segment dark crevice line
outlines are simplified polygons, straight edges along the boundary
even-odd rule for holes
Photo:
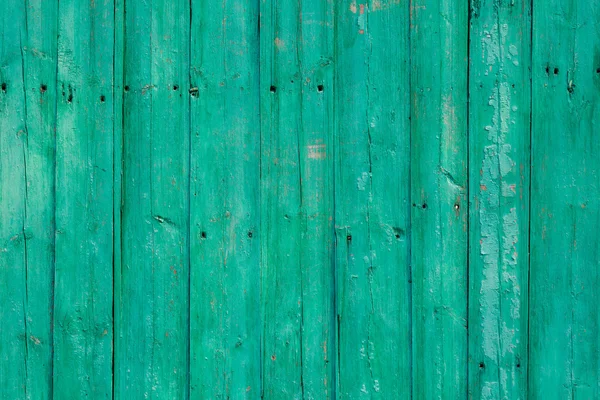
[[[531,338],[530,334],[531,330],[531,325],[530,321],[531,313],[530,307],[531,299],[531,226],[532,206],[533,158],[533,70],[534,66],[533,59],[534,46],[533,39],[534,13],[534,0],[530,0],[529,42],[530,44],[529,53],[529,142],[529,157],[528,208],[528,239],[527,248],[528,252],[527,261],[527,308],[526,313],[527,317],[526,334],[526,362],[525,397],[527,398],[529,394],[530,382],[530,370]]]
[[[191,331],[191,308],[192,304],[191,295],[191,287],[192,261],[191,251],[192,229],[192,136],[192,96],[187,96],[188,149],[187,172],[188,172],[187,181],[187,250],[187,310],[186,308],[187,315],[186,360],[186,380],[184,393],[185,399],[190,399],[191,395]],[[192,87],[192,37],[193,15],[193,1],[189,0],[188,4],[189,6],[188,47],[188,87]]]
[[[263,150],[263,125],[262,102],[262,90],[261,61],[262,48],[261,29],[261,0],[255,0],[255,6],[257,22],[257,36],[258,48],[256,54],[257,78],[258,98],[258,110],[259,114],[258,118],[259,128],[258,165],[258,211],[257,215],[259,227],[258,228],[258,236],[259,284],[258,292],[259,300],[259,318],[258,322],[259,330],[259,353],[257,359],[259,363],[259,391],[261,399],[264,398],[264,368],[263,364],[264,360],[264,324],[262,323],[264,314],[262,298],[263,298],[263,245],[265,238],[263,230],[263,220],[262,209],[263,189],[262,185],[263,173],[263,162],[262,158]]]
[[[412,62],[412,10],[414,6],[413,0],[407,2],[408,27],[407,30],[407,45],[406,49],[408,58],[408,71],[407,76],[409,93],[408,120],[409,141],[408,152],[408,169],[407,173],[408,179],[408,189],[407,193],[408,199],[406,206],[407,213],[406,218],[408,223],[407,232],[407,261],[408,291],[407,296],[408,300],[409,326],[409,385],[410,399],[414,398],[414,337],[414,323],[413,319],[414,313],[413,285],[412,280],[412,201],[412,186],[413,182],[412,175],[412,147],[413,135],[412,122],[413,108],[412,95],[413,97]]]
[[[302,213],[303,201],[302,169],[301,156],[301,142],[300,137],[303,131],[304,122],[303,105],[303,90],[301,90],[299,97],[300,106],[299,109],[299,121],[297,134],[296,136],[297,140],[298,174],[299,188],[300,206],[300,210]],[[301,56],[302,52],[301,47],[303,42],[302,37],[302,0],[298,0],[298,16],[296,36],[297,41],[296,48],[296,60],[298,64],[298,68],[302,80],[304,80],[304,72],[302,69],[302,58]]]
[[[332,246],[330,256],[330,280],[332,291],[330,299],[332,310],[330,322],[330,328],[333,333],[332,337],[333,355],[331,358],[332,365],[329,370],[332,374],[331,399],[337,400],[339,376],[338,377],[339,354],[339,326],[337,296],[338,281],[337,272],[337,248],[338,244],[336,230],[337,221],[336,194],[337,188],[335,162],[338,150],[336,145],[337,129],[336,107],[337,93],[337,65],[334,65],[331,82],[332,84],[331,100],[332,117],[329,136],[332,149],[332,158],[330,166],[330,171],[332,182],[331,204],[332,216],[332,224],[330,233]],[[337,26],[336,22],[337,8],[337,2],[333,2],[331,9],[333,12],[331,19],[333,24],[332,37],[333,42],[331,50],[334,57],[337,55]]]
[[[299,103],[299,113],[296,137],[298,168],[298,182],[300,203],[299,208],[300,214],[303,218],[304,222],[301,226],[301,236],[307,228],[307,217],[303,210],[304,205],[302,171],[301,138],[304,132],[304,115],[303,111],[304,101],[304,92],[302,89],[298,95]],[[299,346],[300,354],[300,386],[302,399],[305,399],[304,372],[305,363],[304,356],[304,338],[303,334],[304,328],[304,304],[305,300],[304,291],[304,272],[302,267],[303,253],[302,248],[299,248],[298,258],[299,260],[298,266],[300,281],[301,319],[299,336],[300,340]],[[295,49],[298,68],[303,81],[304,75],[302,59],[303,50],[302,46],[303,42],[302,17],[302,0],[297,0],[298,13],[297,17],[296,44]]]
[[[60,0],[57,0],[55,9],[56,15],[56,42],[55,67],[54,102],[54,117],[53,126],[54,130],[53,153],[53,187],[52,202],[53,215],[52,226],[53,230],[52,241],[52,266],[51,273],[52,277],[50,299],[50,309],[51,311],[49,340],[51,347],[50,370],[51,370],[49,394],[49,400],[54,399],[54,382],[55,372],[54,358],[55,354],[54,331],[55,308],[56,274],[56,237],[57,227],[56,223],[57,187],[57,164],[58,160],[57,156],[58,98],[58,87],[59,77],[58,73],[59,67],[59,42],[60,20]]]
[[[467,228],[466,249],[466,344],[466,359],[465,366],[466,398],[469,399],[470,387],[470,353],[471,351],[469,330],[470,314],[470,286],[471,282],[470,277],[471,272],[470,268],[471,254],[471,195],[470,197],[471,185],[470,175],[471,167],[471,159],[470,155],[471,143],[471,135],[470,106],[471,98],[470,94],[471,76],[471,41],[472,31],[471,27],[473,16],[473,11],[472,2],[469,0],[467,23],[467,61],[466,84],[467,93],[466,118],[466,169],[466,191],[465,195],[466,201],[466,224]]]
[[[220,315],[221,343],[221,347],[225,357],[221,360],[223,378],[222,385],[223,387],[222,392],[227,400],[230,397],[227,366],[227,344],[229,341],[229,333],[226,328],[227,324],[226,320],[229,313],[228,294],[226,288],[228,275],[226,271],[226,253],[223,245],[227,242],[228,235],[226,231],[226,220],[221,220],[220,225],[221,231],[220,244],[223,248],[220,249],[222,255],[221,259],[220,280],[222,299],[225,311]],[[227,24],[222,24],[222,37],[221,46],[223,50],[222,54],[223,74],[224,77],[228,77],[227,50],[228,47]],[[222,104],[222,111],[221,116],[222,126],[226,127],[228,125],[227,120],[226,110],[228,110],[226,88],[221,96]],[[221,205],[226,207],[229,187],[225,186],[222,191],[224,200]],[[226,20],[227,16],[227,0],[223,0],[223,19]],[[225,83],[227,78],[224,78]]]
[[[115,396],[115,343],[116,331],[115,327],[116,323],[115,302],[115,288],[116,266],[119,261],[116,256],[116,244],[119,239],[119,232],[116,228],[117,214],[121,208],[117,208],[118,204],[119,194],[116,190],[118,179],[117,181],[116,157],[115,157],[117,146],[116,127],[120,121],[122,124],[123,113],[119,117],[122,121],[113,120],[113,147],[112,151],[113,161],[112,166],[113,192],[112,227],[113,225],[112,238],[112,245],[113,249],[112,256],[112,320],[111,377],[111,398],[114,400]],[[113,115],[116,114],[115,80],[117,68],[117,17],[119,9],[117,0],[113,4],[113,25],[114,29],[113,40],[113,71],[112,100]],[[122,107],[123,98],[121,98],[121,105]],[[120,84],[116,87],[121,89]]]
[[[28,112],[27,105],[25,57],[21,35],[20,36],[21,62],[22,83],[24,107],[24,138],[22,146],[24,181],[23,215],[22,222],[23,249],[24,273],[24,297],[22,301],[23,312],[24,344],[24,377],[25,381],[24,388],[25,397],[28,398],[28,391],[29,381],[28,371],[29,367],[28,333],[27,317],[28,299],[28,253],[26,227],[28,216],[27,203],[28,205],[28,179],[27,162],[28,140],[29,131],[28,128]],[[28,33],[27,20],[27,11],[25,11],[25,32]]]
[[[503,387],[503,381],[501,376],[502,364],[502,354],[503,344],[502,325],[503,317],[502,313],[503,307],[502,296],[503,294],[502,281],[503,250],[500,249],[500,243],[504,244],[500,232],[504,229],[500,224],[500,217],[498,221],[499,226],[496,232],[497,239],[499,246],[498,250],[497,263],[498,268],[497,275],[500,292],[498,294],[498,310],[496,318],[497,322],[496,332],[497,331],[496,376],[498,384],[498,391],[497,395],[500,399]],[[501,82],[502,76],[504,54],[504,48],[501,37],[501,22],[500,9],[496,9],[496,14],[497,34],[499,43],[498,48],[499,70],[496,74],[496,91],[498,105],[502,104]],[[497,138],[495,143],[497,156],[496,159],[498,171],[501,172],[500,158],[501,150],[500,139],[502,127],[497,128]],[[497,115],[497,119],[502,125],[502,119],[501,106],[497,106],[495,112]],[[498,197],[497,207],[498,213],[501,213],[501,200],[499,195]],[[502,177],[499,173],[498,182],[500,188],[502,184]]]

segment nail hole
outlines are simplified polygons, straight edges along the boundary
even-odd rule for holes
[[[206,237],[206,232],[202,231],[204,232],[201,232],[201,238],[205,239]]]
[[[253,237],[253,232],[251,231],[248,232],[248,237],[251,238]]]
[[[559,71],[559,69],[558,68],[554,68],[554,75],[558,75]]]
[[[427,204],[424,203],[422,206],[423,209],[426,209],[427,208]]]
[[[7,86],[7,84],[6,83],[2,83],[1,86],[2,91],[4,91],[5,93]]]
[[[550,73],[550,69],[549,66],[546,66],[545,71],[547,75]]]
[[[322,92],[324,88],[324,86],[322,85],[318,85],[317,88],[318,92]]]
[[[68,103],[71,103],[73,99],[73,97],[72,93],[70,93],[67,100]]]
[[[520,368],[521,366],[520,362],[519,364],[518,362],[516,365],[517,368]]]
[[[276,87],[272,85],[270,87],[270,91],[271,93],[275,93],[276,91]]]
[[[178,85],[173,85],[173,90],[176,91],[180,88],[179,87]]]
[[[597,68],[596,71],[596,73],[600,74],[600,68]]]
[[[126,85],[124,88],[125,92],[128,92],[130,89],[129,85]]]
[[[41,94],[42,93],[43,93],[47,91],[47,86],[44,84],[43,83],[40,87]]]
[[[457,211],[459,211],[460,207],[459,204],[455,204],[454,206],[454,210]]]
[[[479,368],[483,369],[485,366],[486,365],[482,362],[479,363]]]
[[[347,235],[346,239],[348,240],[346,241],[351,241],[352,240],[352,236],[351,235]]]
[[[395,235],[396,239],[399,239],[400,238],[400,234],[396,233]]]
[[[105,101],[105,96],[103,95],[100,96],[100,100],[103,104]]]

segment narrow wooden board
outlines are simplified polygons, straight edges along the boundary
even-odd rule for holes
[[[411,240],[413,320],[413,399],[449,398],[467,398],[467,219],[469,208],[467,196],[467,93],[468,3],[445,0],[434,3],[422,0],[416,0],[411,3],[411,219]]]
[[[0,215],[0,280],[2,286],[0,293],[0,391],[2,398],[30,398],[41,399],[51,397],[52,379],[52,314],[54,267],[54,194],[56,90],[57,8],[55,4],[38,1],[24,2],[10,1],[5,5],[0,27]]]
[[[469,230],[469,397],[476,399],[499,398],[521,399],[527,396],[526,376],[527,367],[528,267],[530,139],[531,85],[530,73],[531,37],[530,0],[512,2],[485,0],[472,5],[470,24],[469,131],[469,194],[471,207]]]
[[[411,398],[411,354],[410,257],[410,127],[409,4],[390,0],[361,3],[345,1],[336,6],[335,88],[336,92],[335,182],[336,284],[338,352],[339,397],[356,399],[379,398]]]
[[[531,277],[529,395],[534,398],[589,399],[599,397],[600,358],[598,336],[600,321],[599,275],[600,255],[598,228],[600,221],[600,142],[597,137],[600,130],[600,6],[598,2],[579,0],[551,0],[543,3],[535,3],[533,10],[533,93],[531,225]]]
[[[62,0],[59,5],[58,24],[59,29],[58,52],[56,155],[56,278],[55,287],[53,396],[57,398],[76,397],[92,397],[106,400],[112,397],[112,328],[113,196],[113,78],[114,6],[112,1],[81,4],[74,0]]]
[[[115,399],[125,399],[140,396],[175,399],[185,398],[188,394],[189,338],[189,96],[187,89],[189,84],[190,10],[188,1],[153,0],[149,2],[125,2],[124,72],[123,155],[123,199],[121,249],[122,258],[117,309],[115,355]]]
[[[245,0],[240,2],[193,0],[192,4],[191,31],[190,99],[191,103],[191,236],[191,353],[190,380],[192,398],[259,398],[261,389],[260,316],[260,286],[259,155],[260,133],[259,104],[259,81],[258,2]]]
[[[335,358],[335,336],[333,256],[333,67],[333,5],[329,1],[283,2],[261,0],[260,40],[261,116],[261,201],[262,226],[261,245],[262,252],[263,366],[263,394],[265,398],[335,398],[334,362]]]

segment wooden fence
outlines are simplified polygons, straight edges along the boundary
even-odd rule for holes
[[[600,2],[589,0],[352,0],[4,0],[0,16],[0,399],[525,399],[596,399],[600,397]]]

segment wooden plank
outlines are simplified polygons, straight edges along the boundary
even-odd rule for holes
[[[600,144],[598,138],[600,115],[600,3],[587,1],[553,0],[534,4],[533,67],[532,185],[530,334],[529,393],[531,397],[572,399],[599,398],[599,372],[600,358],[598,345],[599,323],[598,267],[600,262],[598,235],[600,192],[598,181],[600,170]]]
[[[467,75],[468,3],[445,0],[435,3],[422,0],[415,0],[411,6],[411,180],[412,226],[411,236],[413,312],[413,398],[418,399],[445,398],[467,398],[467,225],[468,205],[466,196],[467,174]]]
[[[52,311],[54,240],[54,145],[56,78],[56,5],[39,1],[23,2],[10,1],[6,8],[0,27],[0,213],[3,217],[0,222],[0,281],[5,283],[0,293],[0,303],[4,305],[0,313],[0,384],[2,396],[6,398],[49,398],[52,384]]]
[[[214,3],[203,0],[194,0],[192,4],[190,84],[191,88],[191,236],[191,360],[190,373],[192,398],[258,398],[260,394],[260,341],[259,192],[259,146],[260,142],[258,52],[258,2],[248,1]]]
[[[410,130],[409,3],[387,0],[362,3],[344,1],[336,8],[336,139],[336,164],[335,195],[337,292],[339,352],[339,397],[352,399],[373,398],[411,398],[411,330],[409,233],[410,229]]]
[[[57,126],[56,135],[56,278],[55,287],[53,396],[57,398],[90,396],[107,399],[112,397],[112,304],[113,196],[113,91],[113,51],[114,31],[113,2],[108,0],[81,4],[73,0],[60,1],[59,13]]]
[[[54,334],[52,328],[54,292],[55,193],[55,143],[57,88],[57,21],[58,5],[51,2],[36,0],[25,2],[27,22],[26,44],[22,38],[24,63],[26,74],[26,141],[27,145],[26,164],[26,176],[27,218],[25,236],[27,275],[27,397],[34,399],[49,398],[52,385],[53,363],[52,359]]]
[[[529,207],[530,93],[531,87],[530,72],[531,40],[530,1],[513,1],[485,0],[473,4],[470,23],[470,99],[469,122],[469,198],[472,206],[469,230],[469,397],[477,399],[498,398],[526,398],[528,262]]]
[[[261,97],[261,153],[262,233],[261,237],[262,259],[263,337],[263,395],[267,398],[333,398],[335,385],[334,375],[335,341],[333,254],[333,101],[333,4],[329,2],[310,1],[293,3],[262,0],[261,5],[260,59]]]
[[[189,1],[154,0],[150,2],[125,2],[124,102],[123,129],[123,198],[121,252],[122,259],[117,308],[115,370],[115,399],[127,399],[137,396],[179,399],[188,396],[189,320],[189,241],[189,98],[186,89],[189,83]]]
[[[26,36],[26,18],[23,5],[12,4],[2,18],[0,42],[0,191],[0,228],[1,236],[0,259],[0,278],[3,283],[0,293],[0,299],[4,307],[0,308],[0,385],[7,397],[25,398],[27,389],[27,351],[29,344],[27,337],[27,254],[26,249],[27,193],[26,156],[27,152],[26,93],[22,36]]]

